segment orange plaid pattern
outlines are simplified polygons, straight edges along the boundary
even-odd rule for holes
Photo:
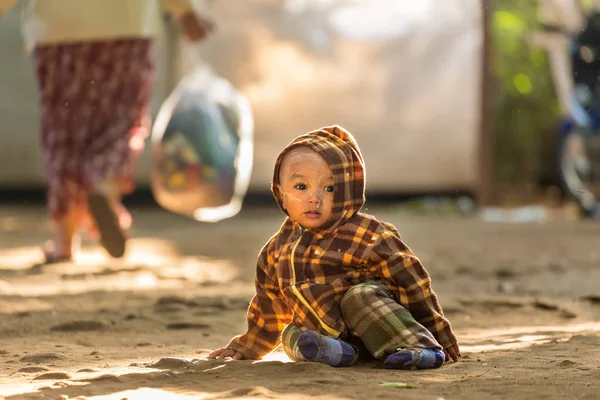
[[[333,215],[329,223],[316,229],[304,229],[288,217],[279,230],[267,243],[259,254],[255,281],[256,293],[250,304],[247,315],[248,330],[245,334],[233,338],[227,347],[241,353],[248,359],[259,359],[274,349],[280,343],[280,335],[286,325],[292,323],[334,337],[344,337],[349,333],[340,311],[340,301],[349,288],[361,282],[379,281],[389,288],[398,302],[410,312],[418,322],[427,328],[444,348],[454,345],[457,341],[432,288],[429,275],[416,256],[404,243],[395,227],[359,212],[364,203],[365,176],[362,156],[352,135],[339,126],[325,127],[297,138],[277,157],[272,189],[278,203],[285,213],[277,187],[279,180],[279,168],[286,152],[297,146],[308,146],[319,154],[330,164],[334,177],[334,196]]]

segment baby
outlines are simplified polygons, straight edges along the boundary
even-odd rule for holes
[[[350,133],[339,126],[331,125],[298,137],[283,150],[276,161],[272,189],[278,204],[287,217],[280,229],[265,245],[259,255],[255,280],[256,292],[247,311],[247,332],[233,338],[227,346],[213,351],[209,358],[260,359],[280,344],[291,360],[319,362],[336,367],[350,366],[356,362],[360,347],[365,348],[376,359],[384,359],[384,367],[392,369],[422,369],[440,367],[447,357],[458,362],[460,352],[456,338],[432,288],[429,275],[418,259],[404,243],[395,227],[360,212],[365,200],[365,174],[363,158],[355,140]]]

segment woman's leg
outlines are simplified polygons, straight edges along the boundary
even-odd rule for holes
[[[120,202],[121,194],[133,190],[133,175],[137,158],[143,149],[148,130],[146,107],[151,93],[154,71],[153,45],[151,40],[125,40],[86,42],[41,46],[35,49],[34,56],[42,106],[42,138],[48,186],[48,206],[57,230],[54,247],[56,255],[67,256],[77,228],[86,226],[88,205],[93,207],[92,216],[102,242],[112,256],[122,256],[125,238],[121,228],[131,224],[131,218]],[[113,189],[105,189],[112,185]]]
[[[415,320],[408,310],[402,306],[394,299],[393,295],[383,284],[375,282],[367,282],[351,287],[342,298],[341,307],[343,317],[351,333],[361,339],[371,354],[378,359],[385,358],[384,366],[388,368],[409,369],[414,367],[419,368],[433,368],[441,366],[445,357],[441,346],[427,329]]]
[[[72,259],[74,248],[78,243],[77,233],[85,218],[85,209],[83,193],[80,189],[81,185],[76,172],[77,168],[76,158],[72,155],[80,149],[77,143],[77,137],[71,137],[72,132],[71,113],[68,103],[64,101],[64,95],[62,86],[65,82],[66,74],[60,72],[65,59],[72,56],[70,52],[59,45],[38,46],[34,51],[33,57],[36,67],[36,73],[40,96],[41,121],[40,122],[44,164],[47,186],[47,202],[50,218],[53,223],[54,232],[53,239],[45,244],[43,249],[46,257],[45,263],[68,261]]]
[[[43,249],[47,264],[59,262],[71,261],[74,253],[78,250],[80,242],[79,234],[78,233],[85,218],[85,209],[78,205],[72,204],[66,212],[53,220],[54,230],[55,231],[53,239],[45,244]]]

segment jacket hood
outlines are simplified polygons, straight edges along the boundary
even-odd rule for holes
[[[334,194],[332,214],[330,221],[318,229],[333,229],[346,221],[361,210],[365,201],[365,168],[363,158],[357,143],[351,133],[340,126],[335,125],[322,128],[297,137],[285,147],[276,160],[271,188],[274,196],[281,210],[289,216],[283,205],[282,196],[279,190],[279,178],[281,165],[285,155],[295,148],[301,146],[307,146],[325,159],[332,171],[334,179]]]

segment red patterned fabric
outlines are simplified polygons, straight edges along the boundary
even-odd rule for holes
[[[152,39],[124,39],[118,40],[71,43],[39,46],[33,51],[40,93],[41,109],[41,123],[44,164],[48,188],[48,205],[52,219],[60,219],[74,204],[84,204],[87,192],[97,183],[108,177],[126,183],[129,190],[133,189],[133,176],[135,163],[144,146],[144,140],[148,133],[147,105],[150,97],[154,79],[154,50]]]

